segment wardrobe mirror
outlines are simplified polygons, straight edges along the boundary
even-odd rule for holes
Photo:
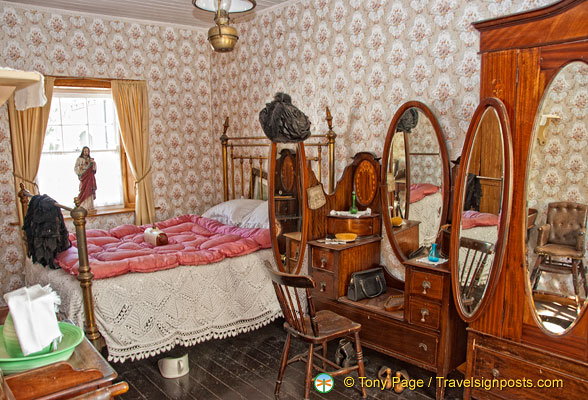
[[[462,155],[462,164],[456,185],[458,203],[454,212],[450,255],[455,301],[462,316],[467,322],[475,319],[489,298],[499,274],[507,231],[506,221],[510,209],[511,149],[508,119],[503,103],[496,99],[485,99],[476,110],[467,133]]]
[[[270,229],[273,250],[278,267],[282,271],[293,273],[297,273],[301,270],[306,242],[306,168],[306,162],[303,143],[272,143],[270,150],[269,197],[269,207]]]
[[[436,240],[441,225],[445,223],[447,211],[449,184],[448,156],[440,127],[434,115],[426,105],[415,100],[402,105],[394,116],[388,131],[384,148],[382,175],[382,181],[386,183],[382,198],[382,205],[384,221],[390,242],[398,258],[403,260],[420,248],[427,251]],[[421,255],[426,255],[424,250]]]
[[[588,73],[588,63],[576,61],[566,65],[555,74],[543,96],[535,121],[528,162],[527,193],[526,253],[529,288],[537,318],[548,331],[558,334],[566,332],[585,308],[588,289],[586,270],[588,263],[586,252],[586,227],[588,196],[588,173],[587,169],[588,151],[587,143],[588,115],[586,102],[586,85]]]

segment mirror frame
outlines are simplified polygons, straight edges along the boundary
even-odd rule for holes
[[[512,151],[512,140],[508,115],[505,106],[499,99],[489,97],[482,100],[476,109],[469,126],[464,143],[458,176],[455,185],[455,206],[453,211],[451,233],[449,262],[450,263],[454,302],[457,310],[461,318],[468,323],[478,319],[488,305],[498,281],[503,263],[510,218],[512,201],[512,178],[513,172]],[[459,287],[459,265],[458,261],[461,226],[461,217],[464,199],[465,187],[465,178],[475,137],[481,120],[488,108],[493,108],[496,112],[501,127],[503,150],[504,169],[503,174],[504,180],[502,190],[500,224],[487,286],[479,303],[473,313],[469,314],[465,312],[461,299]]]
[[[538,131],[537,126],[540,119],[540,112],[543,106],[546,94],[561,71],[571,64],[578,62],[582,62],[588,66],[588,60],[584,59],[570,59],[563,62],[558,67],[548,71],[542,71],[542,74],[549,73],[548,78],[539,99],[528,148],[527,151],[527,157],[524,192],[525,210],[522,214],[523,222],[523,227],[528,226],[528,193],[529,175],[531,170],[530,163],[533,150],[537,144],[538,136]],[[574,330],[575,327],[588,311],[588,299],[586,299],[580,312],[572,323],[562,332],[553,332],[546,328],[538,314],[533,297],[533,291],[531,287],[529,265],[528,257],[524,256],[523,261],[525,280],[525,296],[528,302],[532,316],[538,328],[547,336],[555,338],[562,338]],[[526,230],[523,230],[521,244],[523,256],[527,252],[528,246],[525,241]]]
[[[276,180],[276,170],[277,142],[272,142],[270,147],[269,164],[268,208],[269,225],[273,254],[279,271],[288,273],[299,274],[303,264],[307,240],[308,228],[308,222],[307,187],[308,183],[307,168],[307,164],[304,147],[304,143],[300,142],[297,145],[297,163],[300,170],[298,174],[301,180],[300,185],[299,201],[302,221],[301,224],[301,240],[299,246],[298,261],[296,266],[292,272],[289,272],[285,265],[283,264],[279,250],[277,238],[275,211],[275,190],[278,183]]]
[[[435,132],[440,154],[442,167],[442,187],[441,192],[443,200],[441,217],[438,232],[446,222],[448,211],[450,186],[449,169],[449,159],[445,141],[438,120],[427,105],[419,101],[409,101],[400,106],[394,115],[389,127],[386,138],[382,157],[381,180],[381,195],[382,217],[385,226],[388,239],[395,254],[399,261],[403,262],[408,259],[400,250],[395,238],[392,225],[390,221],[387,181],[387,171],[389,167],[389,159],[393,137],[396,132],[396,127],[404,112],[411,108],[416,108],[420,111],[428,118],[432,125]],[[407,185],[410,184],[410,171],[407,178]],[[408,171],[409,165],[408,153],[406,163]],[[405,144],[409,141],[405,133]],[[409,195],[407,194],[406,200],[409,201]]]

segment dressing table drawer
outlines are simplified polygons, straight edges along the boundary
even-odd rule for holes
[[[335,271],[335,255],[331,250],[321,248],[313,247],[311,251],[312,251],[312,266],[318,269],[327,270],[333,272]]]
[[[315,294],[316,293],[331,299],[336,299],[334,287],[334,277],[332,272],[326,271],[313,268],[312,275],[316,285],[315,289],[313,290]]]
[[[365,270],[371,268],[375,265],[379,265],[380,259],[380,245],[381,237],[372,237],[358,239],[352,242],[343,244],[329,244],[322,241],[310,241],[308,257],[309,269],[319,288],[318,273],[329,274],[331,278],[333,295],[328,297],[336,299],[346,295],[351,274],[355,272]],[[325,289],[321,292],[315,291],[324,297]]]
[[[430,335],[420,331],[405,338],[406,344],[404,348],[404,352],[406,355],[429,365],[435,365],[437,354],[437,344],[439,339],[438,336]]]
[[[433,329],[438,330],[440,325],[441,308],[440,304],[423,300],[418,298],[411,297],[409,301],[409,322],[415,324],[425,326]]]
[[[426,272],[420,270],[412,269],[410,276],[410,281],[408,285],[409,294],[423,296],[432,299],[439,300],[443,300],[444,280],[445,277],[443,275]]]

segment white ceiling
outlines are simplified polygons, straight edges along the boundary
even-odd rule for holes
[[[75,12],[105,15],[109,16],[183,25],[204,28],[210,28],[213,24],[213,14],[198,9],[194,7],[191,0],[6,0],[11,2],[49,8],[60,9]],[[254,10],[241,15],[237,14],[232,17],[235,22],[270,8],[297,1],[298,0],[256,0],[257,5]]]

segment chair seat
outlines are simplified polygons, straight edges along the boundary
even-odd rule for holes
[[[535,250],[536,253],[550,256],[569,257],[571,258],[580,259],[584,257],[584,252],[576,250],[575,247],[565,245],[555,244],[548,244],[536,247]]]
[[[306,341],[314,343],[320,343],[331,340],[333,338],[339,337],[356,332],[359,332],[361,328],[361,324],[355,322],[345,317],[328,310],[321,310],[316,313],[315,320],[318,327],[318,336],[314,336],[309,317],[306,315],[304,319],[307,333],[303,334],[293,328],[286,321],[283,328]]]

